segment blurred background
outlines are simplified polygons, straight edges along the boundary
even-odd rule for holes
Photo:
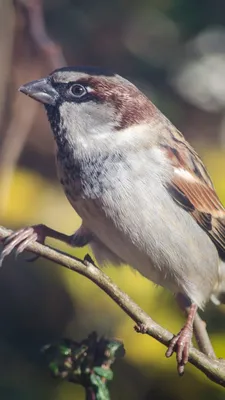
[[[65,65],[97,65],[114,70],[136,83],[176,125],[199,152],[207,166],[221,199],[225,203],[225,2],[220,0],[90,0],[0,0],[0,223],[13,229],[36,223],[43,223],[66,233],[72,233],[81,222],[68,203],[56,178],[54,158],[54,142],[43,108],[37,103],[17,92],[18,87],[24,83],[44,76],[56,68]],[[126,349],[126,356],[114,365],[115,376],[110,388],[112,399],[124,400],[173,399],[225,399],[223,389],[211,382],[193,367],[188,364],[184,377],[178,378],[174,357],[168,361],[164,356],[165,348],[149,337],[136,334],[133,329],[133,322],[105,295],[85,278],[44,260],[39,260],[33,264],[25,263],[23,255],[15,262],[12,257],[7,259],[0,273],[0,398],[10,400],[54,400],[84,399],[84,390],[73,384],[52,379],[42,363],[39,350],[42,345],[63,337],[79,340],[84,338],[95,329],[99,334],[122,339]],[[110,266],[106,271],[115,282],[158,322],[174,333],[178,332],[183,322],[183,316],[178,309],[172,295],[161,288],[157,288],[138,274],[125,267],[118,270]],[[209,305],[204,315],[216,353],[220,357],[225,357],[224,332],[224,305],[217,308]],[[54,242],[49,243],[82,258],[89,250],[75,250]]]

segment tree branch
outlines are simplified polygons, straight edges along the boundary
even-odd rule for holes
[[[123,311],[139,326],[144,326],[147,334],[166,346],[168,346],[173,336],[170,332],[163,328],[153,320],[125,293],[115,284],[112,281],[108,276],[91,262],[90,258],[86,257],[83,261],[60,252],[49,247],[38,243],[27,246],[27,250],[28,250],[34,253],[82,275],[86,277],[93,282],[107,294],[112,300],[116,302]],[[207,377],[221,386],[225,387],[225,364],[224,360],[214,359],[208,357],[193,347],[190,349],[189,362],[204,373]],[[4,227],[0,227],[0,241],[2,241],[12,232]]]
[[[53,41],[48,35],[45,24],[43,12],[43,0],[17,0],[18,4],[23,6],[28,13],[28,18],[29,28],[30,34],[35,44],[37,45],[38,49],[42,51],[46,56],[53,69],[56,69],[61,67],[66,66],[66,61],[60,46]]]
[[[194,324],[194,334],[200,350],[202,352],[212,359],[216,359],[216,356],[210,340],[206,329],[206,325],[205,321],[202,320],[198,313],[197,313],[195,317]]]

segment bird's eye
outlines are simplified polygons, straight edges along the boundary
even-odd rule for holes
[[[71,86],[70,90],[74,97],[80,98],[81,97],[87,92],[85,87],[83,85],[79,84],[75,84]]]

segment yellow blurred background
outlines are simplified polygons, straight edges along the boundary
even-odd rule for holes
[[[76,230],[80,222],[78,217],[68,203],[57,180],[54,165],[54,143],[43,108],[38,104],[17,92],[18,87],[25,82],[45,76],[55,68],[64,65],[97,65],[112,69],[136,83],[178,127],[199,152],[208,168],[221,200],[225,205],[225,79],[225,3],[221,0],[203,2],[191,0],[98,0],[94,1],[64,0],[0,0],[0,224],[14,229],[30,224],[43,223],[68,234]],[[123,340],[126,351],[124,359],[116,362],[114,379],[110,387],[112,399],[124,400],[173,399],[223,399],[225,395],[222,388],[211,382],[193,367],[188,364],[184,377],[179,378],[176,371],[175,359],[164,359],[165,348],[149,337],[134,332],[133,323],[112,301],[93,284],[77,274],[41,259],[34,263],[24,263],[24,254],[15,262],[12,256],[6,260],[0,274],[0,399],[15,400],[35,399],[61,400],[84,399],[84,390],[74,384],[52,379],[40,360],[39,350],[42,345],[62,337],[81,340],[94,330],[109,337],[115,337]],[[152,284],[128,267],[117,269],[109,266],[105,272],[154,319],[163,326],[176,334],[183,322],[183,316],[178,309],[172,295]],[[217,308],[209,304],[204,315],[216,353],[220,357],[225,357],[224,334],[224,305]],[[89,249],[72,249],[50,240],[51,245],[64,250],[79,257],[83,257]]]

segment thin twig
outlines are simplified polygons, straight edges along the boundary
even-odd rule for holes
[[[194,332],[196,340],[198,344],[199,350],[205,354],[209,357],[216,360],[216,356],[210,340],[206,329],[206,325],[205,321],[202,320],[198,313],[197,313],[195,317],[194,324]]]
[[[173,336],[173,335],[158,324],[150,317],[125,293],[115,284],[112,281],[106,274],[89,261],[84,261],[74,258],[47,246],[37,243],[27,246],[27,250],[32,251],[32,252],[80,274],[86,277],[93,282],[107,294],[111,299],[115,301],[124,312],[133,319],[136,324],[144,326],[147,334],[151,336],[164,345],[168,346]],[[193,347],[190,349],[189,362],[204,373],[207,377],[221,386],[225,387],[225,367],[224,360],[216,360],[208,357]],[[11,231],[3,227],[0,227],[0,242],[11,233]]]
[[[61,67],[66,66],[66,61],[64,57],[62,52],[61,47],[52,40],[50,38],[47,33],[44,20],[43,9],[43,0],[17,0],[17,3],[22,5],[24,7],[28,14],[29,31],[34,42],[41,51],[45,54],[47,59],[51,65],[52,68],[55,69]]]

